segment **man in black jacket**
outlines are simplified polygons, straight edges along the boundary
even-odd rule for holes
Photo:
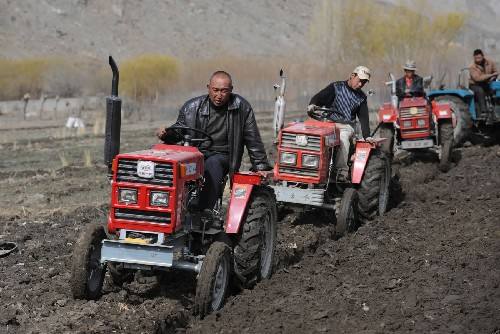
[[[207,86],[208,94],[197,97],[187,101],[180,110],[177,121],[172,126],[186,126],[204,131],[213,138],[213,144],[209,147],[207,142],[201,144],[199,148],[205,157],[205,182],[199,199],[199,209],[213,209],[217,200],[222,193],[222,182],[227,173],[231,175],[239,170],[241,164],[244,147],[246,146],[252,165],[252,171],[263,171],[272,169],[268,161],[265,149],[257,125],[251,105],[242,97],[231,92],[233,88],[231,76],[222,70],[213,73]],[[176,130],[160,129],[157,136],[166,143],[177,143],[183,139],[183,134]],[[192,134],[196,137],[201,137],[200,135]]]
[[[417,70],[415,61],[409,59],[403,67],[405,74],[404,76],[396,81],[396,93],[397,97],[401,100],[405,97],[415,97],[424,96],[423,79],[419,76],[415,74],[416,69]]]
[[[344,81],[338,81],[332,83],[311,98],[308,108],[308,113],[313,112],[319,105],[333,110],[328,119],[335,122],[340,131],[340,139],[341,143],[339,151],[336,158],[336,166],[340,178],[347,179],[348,173],[348,157],[350,146],[350,142],[355,132],[354,127],[356,116],[358,117],[361,127],[362,135],[366,140],[371,141],[370,134],[368,109],[367,104],[367,98],[365,94],[361,89],[369,80],[371,75],[369,68],[362,66],[358,66],[352,72],[348,80]]]

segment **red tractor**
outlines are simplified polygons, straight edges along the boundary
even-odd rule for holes
[[[273,189],[266,185],[266,173],[236,173],[231,180],[232,189],[226,216],[222,212],[222,193],[219,202],[220,214],[209,221],[200,216],[194,204],[203,186],[204,156],[194,145],[213,141],[207,133],[191,128],[175,127],[184,133],[184,145],[157,144],[149,149],[118,155],[120,135],[121,101],[118,95],[118,68],[110,56],[110,64],[113,71],[113,81],[112,96],[107,98],[107,118],[105,152],[105,162],[109,165],[111,181],[111,200],[107,226],[92,224],[85,227],[74,247],[71,288],[75,298],[97,299],[101,296],[104,278],[108,270],[112,283],[121,284],[133,277],[135,271],[139,270],[154,273],[162,271],[184,270],[196,273],[197,281],[194,310],[196,314],[203,316],[222,307],[230,281],[241,287],[251,287],[258,281],[272,276],[276,238],[276,204]],[[191,138],[192,132],[200,132],[201,138]]]
[[[450,167],[451,156],[454,143],[453,133],[456,121],[450,105],[447,103],[439,103],[435,101],[429,101],[425,95],[421,97],[406,97],[400,100],[395,94],[395,82],[394,77],[390,75],[392,80],[385,83],[391,87],[391,93],[392,101],[389,103],[384,103],[378,112],[378,116],[380,131],[380,137],[388,139],[382,145],[382,149],[391,158],[396,150],[416,151],[425,150],[429,150],[437,153],[439,160],[439,169],[444,172],[448,171]],[[428,84],[432,78],[427,76],[424,81]]]
[[[350,172],[347,180],[340,180],[335,164],[335,159],[340,147],[340,133],[336,123],[328,120],[328,115],[332,110],[320,107],[322,114],[310,113],[311,118],[303,122],[295,122],[283,127],[285,109],[284,96],[284,89],[282,89],[276,101],[274,130],[277,137],[277,157],[275,162],[273,187],[277,202],[286,206],[298,206],[325,210],[332,219],[331,223],[336,224],[336,234],[340,236],[355,229],[360,222],[369,220],[385,213],[389,199],[389,189],[391,174],[389,159],[379,148],[384,139],[379,139],[372,143],[356,139],[351,146]],[[282,83],[274,87],[285,87],[285,78],[280,71]]]

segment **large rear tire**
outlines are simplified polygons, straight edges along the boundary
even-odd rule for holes
[[[248,206],[242,227],[242,230],[237,240],[233,251],[234,261],[234,269],[237,279],[237,285],[244,288],[252,288],[259,280],[270,278],[273,272],[274,266],[274,256],[276,244],[277,229],[276,222],[276,202],[275,197],[271,190],[261,187],[254,187]]]
[[[382,124],[379,130],[379,134],[380,138],[386,138],[386,140],[381,143],[380,150],[385,153],[388,158],[392,160],[394,152],[394,142],[395,130],[393,125],[391,124]]]
[[[339,212],[337,219],[337,224],[335,229],[335,233],[336,237],[341,237],[347,233],[351,232],[355,230],[359,223],[358,204],[359,200],[357,192],[354,188],[347,188],[344,192],[341,200]]]
[[[84,228],[75,244],[72,257],[72,269],[70,281],[71,288],[74,298],[81,299],[95,300],[99,299],[102,294],[102,288],[107,266],[100,263],[102,242],[106,237],[104,227],[98,224],[90,224]]]
[[[456,121],[456,125],[453,131],[454,145],[460,145],[468,139],[471,133],[473,122],[467,105],[460,97],[451,95],[446,95],[442,96],[439,96],[435,98],[436,101],[442,103],[449,103],[455,115]]]
[[[451,164],[452,150],[454,145],[454,141],[453,128],[451,122],[444,122],[439,124],[439,136],[440,140],[439,142],[441,150],[439,166],[440,171],[445,172],[449,171]]]
[[[209,248],[203,261],[196,288],[196,293],[194,307],[194,314],[198,315],[202,318],[212,312],[221,309],[224,303],[228,290],[229,281],[231,274],[231,250],[225,243],[219,242],[214,242]]]
[[[359,197],[358,208],[359,209],[360,221],[365,222],[373,219],[378,215],[383,215],[387,209],[389,198],[389,189],[391,173],[389,160],[383,152],[377,150],[373,150],[370,156],[360,185],[357,192]]]

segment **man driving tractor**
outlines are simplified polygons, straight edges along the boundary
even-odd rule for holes
[[[211,145],[205,141],[199,148],[205,157],[204,172],[205,183],[200,195],[198,207],[204,214],[210,216],[217,200],[223,192],[223,180],[228,173],[231,175],[239,170],[245,145],[247,148],[254,171],[264,171],[272,169],[268,161],[266,153],[257,125],[252,107],[244,98],[232,92],[233,88],[231,75],[226,72],[222,71],[215,71],[207,84],[208,94],[197,97],[187,101],[179,111],[178,119],[173,126],[189,127],[201,130],[207,133],[213,140]],[[175,143],[182,140],[183,136],[176,130],[158,129],[157,136],[166,143]]]
[[[475,102],[479,108],[479,113],[484,113],[487,111],[485,98],[489,91],[489,82],[497,78],[498,74],[495,64],[492,60],[485,58],[482,50],[476,49],[473,53],[474,60],[469,69],[470,76],[469,83],[469,87],[474,93]]]
[[[325,88],[312,97],[307,108],[307,112],[314,112],[318,106],[323,106],[334,109],[329,116],[330,121],[335,121],[340,131],[340,139],[341,143],[339,153],[336,159],[336,166],[341,178],[347,179],[349,171],[348,164],[348,158],[350,145],[350,141],[355,132],[354,127],[356,116],[358,117],[361,125],[362,136],[366,140],[370,141],[369,117],[367,103],[367,97],[361,89],[365,84],[369,82],[371,74],[369,69],[364,66],[358,66],[352,72],[348,80],[333,82]]]
[[[415,60],[408,60],[403,67],[404,72],[404,76],[396,81],[396,94],[399,100],[403,99],[405,97],[418,97],[424,95],[423,78],[415,74],[417,69]]]

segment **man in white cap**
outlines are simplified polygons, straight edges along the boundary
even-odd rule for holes
[[[405,75],[401,78],[396,81],[396,94],[400,100],[405,97],[415,97],[424,95],[423,80],[422,78],[414,73],[417,69],[415,61],[411,60],[407,60],[403,68]]]
[[[339,152],[336,158],[336,167],[340,178],[347,179],[348,173],[348,158],[350,146],[350,142],[355,132],[354,128],[356,117],[357,116],[360,122],[362,135],[366,140],[371,141],[369,123],[369,117],[367,103],[367,97],[361,89],[365,84],[369,82],[371,74],[369,69],[364,66],[358,66],[352,72],[348,80],[333,82],[325,88],[312,97],[307,108],[308,113],[313,113],[319,105],[333,110],[328,116],[328,119],[336,123],[340,131],[340,139],[341,143]]]

